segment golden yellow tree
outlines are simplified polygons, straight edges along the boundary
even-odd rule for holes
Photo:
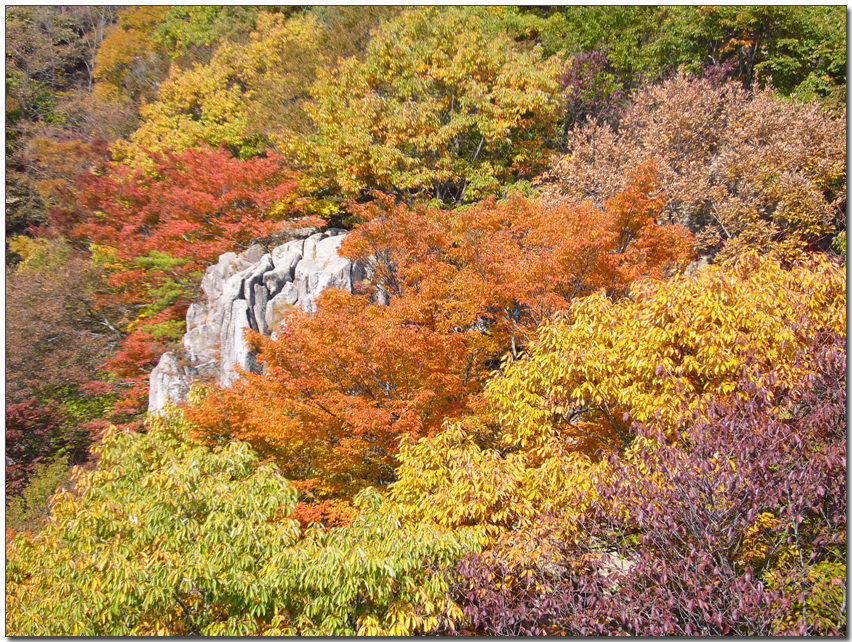
[[[640,281],[633,284],[630,296],[614,303],[601,293],[574,300],[569,309],[544,324],[523,358],[506,362],[503,372],[488,383],[479,417],[450,425],[443,433],[401,448],[397,482],[390,492],[412,519],[451,525],[485,524],[494,531],[523,529],[544,512],[575,514],[582,510],[580,496],[607,463],[597,464],[601,450],[620,454],[632,447],[636,422],[657,426],[673,437],[702,417],[710,405],[727,399],[747,398],[757,390],[771,398],[795,390],[811,375],[820,337],[846,333],[846,287],[843,269],[819,255],[787,268],[774,257],[748,253],[736,260],[666,281]],[[789,410],[783,403],[774,411],[783,413]]]
[[[317,130],[300,145],[304,160],[312,166],[319,186],[333,188],[348,196],[359,196],[363,190],[375,188],[402,196],[425,194],[445,203],[469,202],[498,191],[501,184],[532,178],[547,163],[547,143],[555,127],[558,65],[555,59],[545,60],[540,49],[522,49],[503,31],[491,29],[481,12],[466,9],[428,8],[409,10],[379,28],[367,48],[364,60],[346,59],[335,72],[323,73],[311,91],[316,101],[309,111]]]
[[[524,358],[507,366],[504,376],[490,383],[489,397],[500,419],[505,443],[528,449],[555,437],[575,444],[580,450],[623,450],[631,444],[633,422],[655,422],[674,431],[702,413],[707,404],[718,396],[750,394],[739,383],[745,375],[757,386],[770,390],[794,384],[808,373],[808,356],[816,330],[844,333],[846,321],[846,286],[844,272],[828,259],[815,255],[786,269],[777,258],[750,252],[736,259],[663,282],[635,282],[630,297],[614,303],[600,293],[574,302],[569,312],[558,315],[540,329],[538,341]],[[745,360],[743,356],[751,351],[760,358]]]

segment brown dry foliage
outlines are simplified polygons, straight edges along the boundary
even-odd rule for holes
[[[101,278],[97,269],[84,257],[77,255],[61,244],[41,240],[32,242],[48,246],[33,259],[26,260],[15,270],[6,267],[6,359],[5,368],[7,405],[18,403],[37,395],[48,394],[59,389],[82,386],[99,378],[99,365],[112,351],[117,335],[109,330],[106,319],[99,317],[92,304],[92,294]]]
[[[663,214],[688,226],[697,233],[696,250],[708,250],[727,240],[725,254],[738,253],[743,246],[767,247],[771,242],[789,253],[801,242],[819,243],[844,227],[846,180],[846,112],[830,115],[817,104],[788,101],[769,90],[749,92],[734,84],[719,86],[708,80],[680,75],[642,90],[625,111],[616,130],[608,124],[590,122],[568,134],[568,153],[553,166],[551,198],[590,199],[600,204],[623,189],[630,176],[639,165],[655,165],[667,199]]]

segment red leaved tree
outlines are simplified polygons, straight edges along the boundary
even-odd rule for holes
[[[127,335],[116,357],[107,362],[108,370],[130,385],[121,409],[131,414],[145,408],[145,379],[169,340],[182,335],[185,310],[196,295],[200,274],[224,252],[246,248],[252,242],[283,226],[280,220],[295,213],[294,176],[276,155],[242,161],[223,149],[201,148],[178,154],[154,155],[154,166],[143,170],[113,164],[104,174],[87,174],[71,197],[72,209],[57,213],[55,220],[75,238],[89,242],[94,255],[108,272],[109,295],[101,299],[99,305],[121,311],[119,327]]]

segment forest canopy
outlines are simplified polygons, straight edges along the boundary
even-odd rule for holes
[[[6,8],[6,630],[8,635],[679,635],[846,635],[846,48],[846,10],[842,6],[404,7],[11,6]],[[295,293],[293,266],[319,263],[319,246],[353,272],[306,302],[251,309],[239,337],[253,364],[218,381],[199,373],[184,400],[147,413],[152,371],[166,360],[191,370],[187,343],[217,273],[230,294],[281,279]],[[248,254],[276,268],[251,280],[229,280]],[[220,309],[203,323],[226,323]]]

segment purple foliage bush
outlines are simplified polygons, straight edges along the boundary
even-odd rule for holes
[[[469,620],[473,632],[495,635],[778,635],[846,635],[846,363],[845,336],[826,336],[811,377],[795,388],[770,393],[754,384],[750,399],[721,400],[685,431],[678,443],[667,443],[660,429],[638,426],[636,447],[628,457],[609,456],[606,476],[599,478],[575,537],[557,541],[558,554],[546,563],[520,567],[498,546],[490,552],[468,556],[458,563],[455,596]],[[557,523],[559,516],[545,516],[540,527],[544,538],[548,532],[547,519]]]
[[[577,123],[581,123],[588,118],[608,120],[614,119],[620,102],[626,97],[626,93],[617,83],[613,74],[608,72],[609,60],[606,49],[596,49],[592,51],[573,54],[569,59],[562,81],[565,100],[565,132]]]

